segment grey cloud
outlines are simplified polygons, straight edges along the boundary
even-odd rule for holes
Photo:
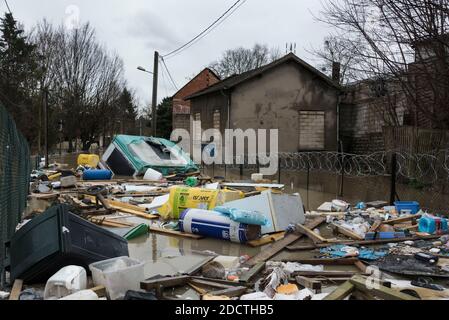
[[[126,31],[129,36],[136,37],[142,39],[148,48],[157,48],[161,50],[169,50],[181,43],[179,38],[170,26],[169,20],[164,20],[159,16],[149,10],[145,10],[135,14],[135,16],[128,23]]]

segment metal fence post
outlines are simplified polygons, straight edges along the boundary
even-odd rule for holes
[[[394,205],[397,195],[396,187],[397,171],[397,156],[396,152],[393,152],[391,160],[391,171],[390,198],[390,205]]]
[[[281,181],[281,159],[278,155],[278,182],[280,185]]]

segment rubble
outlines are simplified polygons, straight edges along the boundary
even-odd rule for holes
[[[81,155],[78,160],[78,168],[69,171],[61,165],[32,173],[30,207],[9,245],[11,254],[10,279],[15,285],[11,292],[2,292],[0,299],[62,299],[89,300],[106,299],[145,300],[166,299],[219,300],[309,300],[356,299],[449,299],[449,291],[439,279],[449,278],[449,253],[447,220],[436,213],[423,212],[416,202],[399,202],[392,206],[383,201],[349,203],[342,200],[331,200],[315,210],[305,212],[300,195],[285,193],[283,185],[264,180],[256,173],[252,182],[214,180],[197,172],[186,173],[185,166],[173,171],[145,165],[143,160],[134,165],[133,173],[146,174],[145,179],[108,177],[104,180],[85,179],[87,172],[108,171],[118,153],[125,154],[119,139],[102,160],[93,155]],[[114,240],[81,260],[68,259],[72,248],[57,260],[51,260],[50,252],[42,257],[50,267],[33,271],[34,263],[23,264],[19,258],[28,249],[29,243],[18,241],[56,214],[63,222],[58,229],[44,228],[48,234],[41,239],[51,239],[50,234],[63,238],[89,233],[88,243],[94,243],[107,236]],[[180,252],[163,252],[151,261],[141,261],[129,256],[126,242],[156,235],[179,242]],[[218,241],[232,241],[243,250],[241,254],[217,255],[207,247],[206,238],[214,238]],[[87,271],[85,282],[55,280],[59,270],[73,265]],[[164,143],[126,137],[127,147],[138,151],[141,157],[147,156],[148,148],[163,148]],[[379,288],[370,292],[366,287],[364,277],[374,276]],[[193,240],[201,250],[181,250],[183,239]],[[247,248],[261,248],[257,254],[247,254]],[[33,244],[33,248],[49,244],[41,240]],[[45,292],[35,283],[48,284]],[[111,269],[101,267],[115,260]],[[429,277],[437,282],[423,281],[421,277]],[[314,258],[304,259],[302,252]],[[407,277],[409,281],[394,278]]]

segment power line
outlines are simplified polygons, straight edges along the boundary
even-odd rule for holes
[[[217,19],[210,25],[204,30],[192,39],[183,45],[176,49],[163,56],[165,58],[167,58],[177,53],[178,53],[187,47],[190,47],[195,41],[200,39],[204,37],[203,36],[207,35],[209,31],[217,25],[222,19],[226,19],[229,12],[230,13],[231,11],[231,14],[236,11],[232,9],[236,9],[240,7],[239,4],[241,5],[247,1],[248,0],[238,0]]]
[[[167,83],[168,81],[166,80],[165,73],[164,69],[161,69],[161,76],[164,87],[165,94],[167,98],[169,96],[167,88]]]
[[[176,90],[178,90],[178,88],[168,68],[163,57],[161,57],[161,60],[166,71],[167,71],[169,78],[175,89]]]
[[[227,20],[230,16],[242,6],[247,0],[243,0],[243,2],[238,6],[223,19],[212,28],[208,31],[201,37],[196,41],[193,43],[184,48],[184,50],[178,52],[169,57],[169,59],[174,57],[182,53],[182,51],[186,50],[198,42],[205,37],[214,30]]]

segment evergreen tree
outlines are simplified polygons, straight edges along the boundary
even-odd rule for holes
[[[165,97],[162,101],[157,108],[157,136],[161,138],[169,139],[173,129],[172,122],[172,111],[173,101],[171,97]]]
[[[0,19],[0,101],[12,115],[18,127],[31,143],[36,135],[37,120],[33,108],[33,102],[39,99],[40,94],[37,90],[38,69],[38,59],[35,45],[28,41],[23,30],[18,23],[10,13],[5,13],[4,17]]]

